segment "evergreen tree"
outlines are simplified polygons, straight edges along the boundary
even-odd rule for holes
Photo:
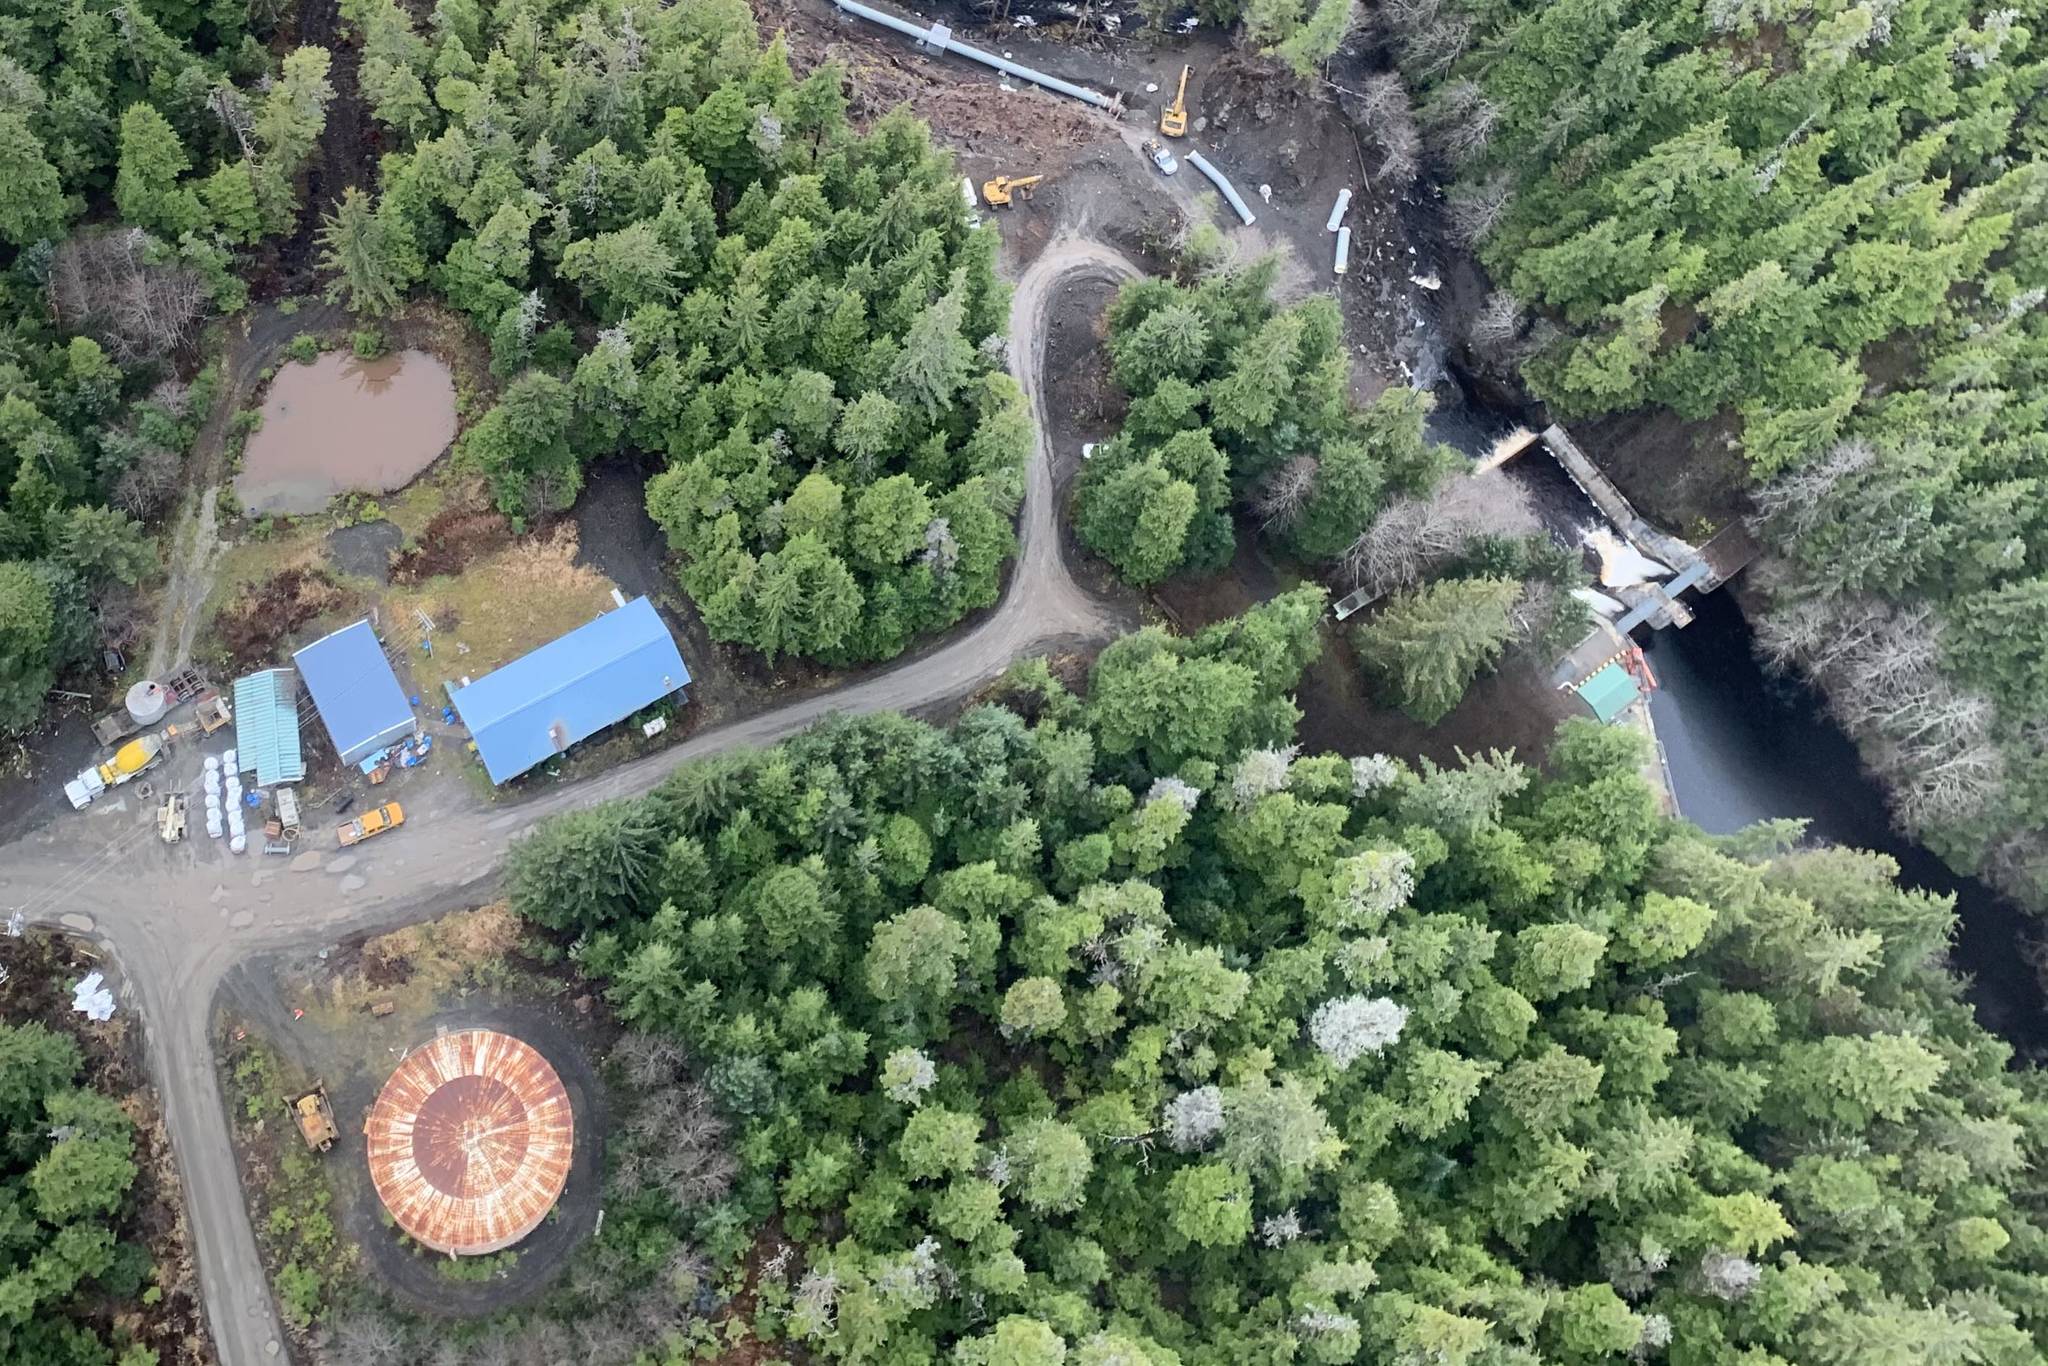
[[[329,299],[343,301],[354,311],[376,317],[396,310],[406,289],[419,277],[421,265],[406,228],[398,216],[382,212],[362,191],[349,186],[336,213],[323,219],[319,237],[322,248],[321,266],[336,275],[328,291]]]
[[[1519,584],[1507,579],[1450,579],[1392,597],[1371,620],[1357,627],[1352,636],[1362,664],[1381,681],[1388,701],[1426,723],[1435,723],[1455,708],[1473,679],[1497,660],[1512,632],[1509,613],[1520,592]]]

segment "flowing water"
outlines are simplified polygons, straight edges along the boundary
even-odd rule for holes
[[[2048,1007],[2038,975],[2020,952],[2029,920],[2025,913],[1977,879],[1955,875],[1935,854],[1893,832],[1879,789],[1860,769],[1853,744],[1821,709],[1817,695],[1802,683],[1768,675],[1752,653],[1749,627],[1730,591],[1688,598],[1698,615],[1691,627],[1652,632],[1645,651],[1660,686],[1652,696],[1652,714],[1683,817],[1711,833],[1729,833],[1762,819],[1806,817],[1810,835],[1832,843],[1883,852],[1898,862],[1902,884],[1954,897],[1960,923],[1951,962],[1974,980],[1967,993],[1982,1023],[2027,1056],[2048,1053]]]
[[[1880,788],[1862,771],[1852,741],[1826,714],[1816,693],[1801,681],[1768,675],[1753,653],[1750,627],[1730,590],[1686,596],[1697,617],[1690,627],[1636,633],[1659,681],[1650,705],[1681,816],[1712,834],[1731,833],[1763,819],[1805,818],[1810,836],[1830,843],[1884,853],[1897,861],[1901,884],[1954,898],[1959,926],[1951,954],[1952,965],[1971,979],[1967,994],[1981,1022],[2028,1058],[2048,1059],[2048,999],[2039,974],[2023,954],[2034,924],[2028,914],[1975,878],[1956,875],[1937,855],[1893,831]],[[1570,540],[1600,517],[1554,461],[1524,457],[1504,467],[1534,500],[1546,524]],[[1444,385],[1431,420],[1431,436],[1477,458],[1513,418]]]
[[[321,511],[335,494],[350,491],[386,493],[409,483],[448,448],[456,433],[455,391],[449,367],[426,351],[409,350],[366,362],[344,352],[325,352],[312,366],[286,362],[280,367],[262,406],[262,424],[249,438],[234,491],[250,514],[301,514]]]

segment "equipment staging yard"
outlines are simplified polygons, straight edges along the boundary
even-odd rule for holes
[[[1018,659],[1103,642],[1131,620],[1126,600],[1106,603],[1075,582],[1056,523],[1052,408],[1067,403],[1046,389],[1047,341],[1065,306],[1103,293],[1070,289],[1076,281],[1116,281],[1141,273],[1119,247],[1140,248],[1173,215],[1211,213],[1240,257],[1284,251],[1283,292],[1302,293],[1329,279],[1327,213],[1339,187],[1359,184],[1356,146],[1332,107],[1307,100],[1276,76],[1264,95],[1245,78],[1252,65],[1208,39],[1140,61],[1065,47],[1035,56],[1070,77],[1140,92],[1121,123],[1042,93],[1000,90],[995,74],[920,55],[894,34],[861,32],[819,0],[760,6],[764,28],[787,24],[800,67],[835,53],[852,67],[856,113],[866,118],[907,97],[976,182],[999,173],[1048,175],[1036,197],[1003,216],[1006,268],[1015,280],[1009,365],[1026,390],[1038,423],[1014,565],[1000,606],[946,641],[851,684],[738,718],[657,754],[503,810],[490,808],[459,780],[439,780],[408,790],[408,825],[357,851],[304,853],[287,865],[231,856],[196,840],[167,851],[155,839],[155,805],[108,798],[87,815],[48,824],[0,850],[0,908],[94,939],[109,953],[125,1010],[138,1012],[184,1183],[215,1346],[226,1366],[258,1366],[287,1354],[249,1219],[208,1037],[214,999],[227,972],[256,954],[315,949],[350,935],[407,925],[489,899],[506,844],[550,814],[649,789],[682,763],[720,750],[775,741],[830,713],[930,709],[966,695]],[[1353,202],[1354,269],[1341,290],[1362,393],[1375,392],[1414,366],[1420,330],[1394,206],[1365,193]],[[1167,181],[1141,150],[1185,58],[1196,64],[1191,135],[1176,150],[1204,150],[1252,200],[1259,222],[1243,228],[1186,173]],[[1229,109],[1227,132],[1202,122]],[[1296,115],[1326,121],[1319,136]]]

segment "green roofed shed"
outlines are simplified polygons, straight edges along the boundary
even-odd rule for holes
[[[1579,684],[1575,690],[1597,719],[1603,723],[1611,723],[1642,695],[1634,677],[1619,662],[1610,662]]]
[[[264,787],[301,781],[306,776],[301,746],[296,679],[292,670],[273,669],[238,679],[234,685],[234,717],[238,766],[242,772],[255,772],[255,786]]]

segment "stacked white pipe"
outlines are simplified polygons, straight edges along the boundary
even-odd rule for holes
[[[219,760],[213,756],[207,756],[204,761],[203,776],[203,791],[206,813],[206,827],[209,837],[217,839],[222,837],[224,824],[222,816],[220,787],[221,771]]]

